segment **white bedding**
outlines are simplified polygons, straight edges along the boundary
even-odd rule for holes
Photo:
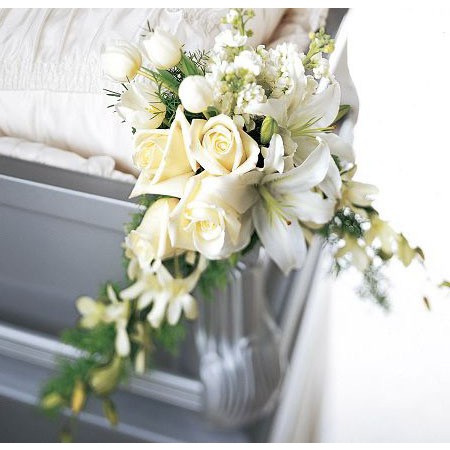
[[[85,158],[75,153],[48,146],[42,143],[30,142],[20,138],[10,137],[0,137],[0,155],[4,155],[38,163],[80,172],[103,177],[111,178],[120,181],[134,183],[136,180],[133,175],[127,174],[114,169],[115,165],[114,159],[109,156],[94,156]]]

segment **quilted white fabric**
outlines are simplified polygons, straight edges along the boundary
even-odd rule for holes
[[[85,157],[96,155],[108,155],[112,157],[120,170],[133,173],[131,157],[131,133],[128,126],[120,126],[119,119],[107,107],[112,101],[101,92],[103,88],[118,88],[102,77],[99,61],[102,46],[109,40],[118,38],[138,42],[148,22],[151,27],[160,26],[177,35],[186,45],[187,49],[210,48],[219,29],[219,19],[226,13],[226,9],[0,9],[0,119],[0,135],[17,137],[74,152]],[[309,30],[317,27],[326,15],[326,10],[310,10],[258,9],[252,25],[255,34],[252,38],[252,44],[270,43],[272,35],[296,41],[301,45]]]

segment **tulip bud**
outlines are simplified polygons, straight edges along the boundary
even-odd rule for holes
[[[180,85],[178,93],[183,106],[186,110],[195,113],[200,113],[206,110],[213,102],[213,92],[211,87],[206,78],[200,75],[195,75],[193,76],[189,76],[184,79]]]
[[[160,126],[165,116],[166,110],[165,104],[161,102],[157,92],[157,86],[152,83],[146,84],[135,82],[130,84],[129,88],[121,95],[120,99],[115,108],[120,117],[136,129],[155,129]]]
[[[136,75],[142,64],[142,57],[140,51],[133,45],[125,41],[117,41],[116,43],[105,47],[101,55],[101,61],[103,72],[109,77],[115,81],[120,82],[124,82],[132,80]]]
[[[261,126],[260,136],[261,140],[261,144],[265,145],[269,144],[273,135],[274,134],[278,133],[279,129],[278,125],[276,121],[276,120],[269,116],[266,116]]]
[[[166,70],[175,66],[180,62],[182,55],[181,49],[182,43],[173,35],[158,27],[157,27],[151,35],[142,42],[146,55],[152,64],[158,69]]]

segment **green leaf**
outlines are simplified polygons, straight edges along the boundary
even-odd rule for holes
[[[182,56],[180,62],[178,66],[181,71],[185,76],[196,75],[203,75],[203,71],[191,60],[189,56],[182,52]]]
[[[343,104],[345,105],[340,105],[338,113],[335,119],[334,120],[332,125],[336,124],[338,122],[342,119],[350,112],[351,108],[351,106],[349,105]]]
[[[442,288],[446,287],[444,288],[450,288],[450,281],[445,281],[444,279],[444,281],[440,283],[438,287]]]

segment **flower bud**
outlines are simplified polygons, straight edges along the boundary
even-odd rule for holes
[[[71,403],[71,408],[74,414],[77,414],[82,410],[86,400],[86,392],[84,383],[80,380],[77,380],[72,394]]]
[[[160,126],[165,116],[166,110],[166,105],[162,103],[158,94],[157,86],[152,83],[141,83],[135,82],[130,84],[129,88],[123,92],[115,108],[120,117],[136,129],[155,129]]]
[[[52,392],[48,394],[41,400],[41,406],[45,409],[51,409],[59,407],[64,403],[64,401],[60,394],[55,392]]]
[[[118,423],[119,419],[114,403],[108,398],[103,401],[103,411],[105,416],[109,422],[112,426],[116,426]]]
[[[136,75],[142,64],[142,57],[140,51],[133,45],[125,41],[117,41],[116,43],[106,46],[101,55],[101,61],[103,72],[109,77],[115,81],[120,82],[125,82],[133,79]]]
[[[122,365],[121,358],[116,356],[111,363],[103,367],[93,370],[90,380],[90,384],[95,393],[101,396],[109,394],[117,385],[119,383],[120,377],[122,370]]]
[[[193,76],[189,76],[184,79],[180,85],[178,93],[183,106],[187,110],[193,113],[200,113],[206,110],[213,102],[213,92],[211,87],[206,78],[200,75],[195,75]]]
[[[182,45],[180,41],[173,35],[158,27],[157,27],[151,35],[142,42],[146,55],[150,61],[156,68],[165,70],[176,66],[180,61],[182,56],[181,49]]]
[[[276,121],[276,120],[269,116],[266,116],[263,121],[260,132],[261,144],[265,145],[269,144],[273,135],[274,134],[278,133],[279,129],[278,125]]]

